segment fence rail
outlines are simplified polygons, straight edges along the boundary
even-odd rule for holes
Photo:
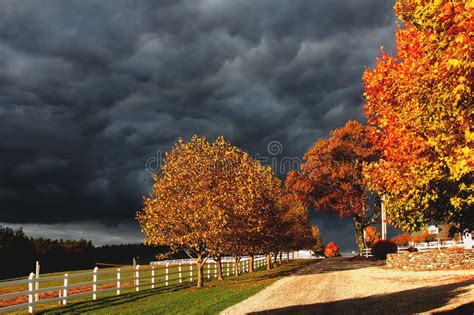
[[[15,291],[0,294],[0,301],[21,297],[26,302],[20,301],[13,305],[0,307],[0,313],[21,309],[28,309],[28,313],[33,313],[36,305],[58,302],[63,305],[67,305],[70,300],[86,296],[90,296],[92,300],[96,300],[100,294],[113,291],[118,295],[123,294],[125,290],[139,291],[144,288],[166,288],[172,285],[181,285],[185,283],[191,283],[197,281],[197,269],[193,267],[195,260],[189,259],[185,260],[170,260],[162,262],[153,262],[148,266],[137,266],[102,270],[96,267],[91,271],[74,274],[65,273],[64,275],[39,277],[31,272],[27,279],[0,282],[0,287],[4,288],[13,287]],[[217,263],[209,258],[203,268],[203,277],[210,279],[217,278]],[[222,257],[222,272],[224,276],[235,275],[234,257]],[[250,257],[242,257],[237,266],[239,274],[249,272]],[[266,268],[267,260],[265,256],[254,256],[253,265],[255,270]],[[298,259],[299,255],[294,252],[277,255],[280,262]]]
[[[412,247],[418,249],[416,250],[421,251],[433,249],[447,248],[454,247],[463,247],[465,242],[461,241],[457,241],[452,240],[448,241],[441,242],[437,241],[420,243],[413,243],[409,246],[397,246],[397,252],[400,252],[408,250],[408,248]],[[368,248],[364,248],[363,255],[363,256],[367,258],[369,257],[373,257],[372,250],[371,248],[367,247]]]

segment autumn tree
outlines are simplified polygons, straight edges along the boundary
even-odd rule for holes
[[[331,132],[331,137],[327,139],[320,139],[304,156],[305,161],[298,172],[294,171],[289,173],[286,181],[287,187],[297,195],[303,201],[305,205],[314,207],[316,210],[338,215],[340,218],[351,217],[354,223],[356,239],[360,255],[365,247],[363,233],[364,228],[375,222],[379,213],[378,209],[371,200],[372,195],[368,194],[366,180],[363,175],[363,165],[377,161],[379,153],[372,145],[368,135],[369,131],[366,127],[354,121],[349,121],[346,125]]]
[[[312,239],[314,242],[312,245],[312,249],[315,253],[320,254],[323,252],[322,241],[322,239],[320,233],[320,229],[316,226],[311,226],[311,229]]]
[[[224,232],[229,231],[229,226],[235,219],[235,212],[244,215],[250,211],[248,205],[253,203],[256,195],[253,178],[258,176],[251,173],[254,162],[249,156],[220,137],[210,144],[204,137],[194,136],[189,142],[179,141],[166,156],[160,173],[152,175],[155,182],[152,192],[149,197],[144,198],[144,208],[136,215],[145,236],[145,242],[149,244],[169,246],[174,251],[183,250],[196,260],[198,275],[197,287],[203,287],[203,265],[210,256],[219,256],[226,248],[220,246],[219,240]]]
[[[474,229],[474,188],[473,175],[474,161],[473,144],[474,138],[473,123],[474,5],[473,1],[454,1],[450,0],[426,1],[398,0],[395,5],[395,13],[403,22],[396,32],[396,56],[384,53],[378,59],[375,68],[367,70],[363,77],[367,102],[365,108],[374,144],[382,153],[380,161],[366,168],[372,189],[386,196],[386,206],[389,223],[402,230],[413,231],[429,224],[451,223],[459,229]]]
[[[280,223],[279,209],[277,206],[278,200],[282,192],[282,185],[281,181],[273,172],[271,167],[262,165],[260,162],[252,159],[246,155],[244,164],[242,161],[236,171],[245,175],[238,181],[242,182],[242,186],[237,193],[241,197],[233,202],[234,206],[230,207],[227,211],[229,215],[229,219],[222,231],[215,250],[213,251],[229,254],[234,257],[234,269],[237,276],[239,272],[239,262],[242,256],[247,255],[250,257],[250,264],[253,264],[253,254],[264,252],[268,249],[268,244],[274,239],[277,232],[274,226]]]
[[[365,242],[367,247],[371,247],[371,245],[379,241],[381,238],[380,232],[373,226],[369,226],[365,228]]]
[[[279,210],[277,220],[278,224],[275,228],[273,233],[275,236],[273,240],[272,249],[273,253],[286,252],[307,248],[311,248],[317,242],[313,238],[311,227],[312,227],[309,223],[308,212],[302,201],[293,194],[285,190],[282,194],[277,205]]]

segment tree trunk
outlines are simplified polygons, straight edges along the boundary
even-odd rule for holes
[[[276,251],[274,254],[274,265],[277,266],[278,262],[277,260],[278,254]]]
[[[290,260],[290,251],[288,251],[287,254],[287,262],[291,261]]]
[[[279,255],[280,264],[282,264],[283,260],[282,259],[282,252],[280,252]]]
[[[238,276],[239,274],[239,258],[238,256],[234,256],[234,264],[235,276]]]
[[[267,271],[271,270],[271,255],[269,254],[268,253],[266,257],[267,261]]]
[[[222,281],[223,280],[222,265],[222,261],[220,256],[219,256],[214,260],[216,260],[217,268],[217,279],[218,281]]]
[[[355,235],[359,253],[360,256],[362,256],[364,252],[365,246],[364,232],[364,228],[360,218],[358,218],[354,217],[354,219]]]
[[[249,273],[253,273],[254,271],[254,257],[253,255],[249,255]]]
[[[197,288],[202,288],[203,286],[203,262],[202,255],[200,254],[198,255],[197,264],[198,275],[197,282]]]

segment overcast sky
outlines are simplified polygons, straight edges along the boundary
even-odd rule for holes
[[[142,197],[151,189],[147,161],[170,149],[179,137],[189,139],[194,133],[212,138],[221,135],[253,154],[275,158],[300,156],[319,138],[351,119],[364,121],[361,77],[365,66],[373,66],[382,44],[389,52],[393,50],[395,22],[391,1],[369,0],[250,0],[126,1],[112,0],[53,1],[3,0],[0,9],[0,198],[0,223],[28,224],[31,234],[102,240],[95,243],[136,241],[140,236],[133,219],[135,212],[140,209]],[[350,223],[318,216],[316,220],[326,234],[340,242],[354,243]],[[281,144],[277,155],[268,151],[267,146],[272,140]],[[122,238],[108,237],[110,230]]]

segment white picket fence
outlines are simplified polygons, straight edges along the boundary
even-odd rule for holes
[[[438,241],[418,243],[413,243],[409,246],[398,246],[397,248],[397,252],[399,253],[403,251],[406,251],[411,246],[415,248],[419,251],[423,251],[433,249],[437,249],[455,247],[464,247],[464,242],[462,241],[458,241],[450,240],[448,241],[440,242]],[[371,257],[373,256],[371,248],[365,248],[363,254],[366,258]]]
[[[55,276],[35,277],[34,273],[30,274],[27,279],[0,282],[0,289],[15,286],[25,286],[25,288],[0,295],[0,300],[22,297],[27,297],[27,302],[21,303],[0,308],[0,313],[26,308],[31,315],[34,311],[37,304],[50,304],[55,302],[65,305],[72,299],[89,296],[92,300],[96,300],[99,294],[114,291],[120,296],[124,290],[139,291],[143,288],[155,289],[159,287],[164,288],[173,285],[180,285],[197,281],[197,271],[194,265],[196,261],[190,260],[173,260],[161,262],[153,262],[148,266],[139,266],[120,268],[111,270],[110,268],[101,270],[96,266],[92,271]],[[204,268],[204,276],[208,279],[217,278],[217,263],[209,258]],[[235,274],[235,269],[232,257],[226,257],[222,261],[223,275],[229,276]],[[244,273],[249,271],[250,257],[243,257],[238,264],[238,273]],[[256,256],[253,261],[255,270],[266,268],[267,261],[265,256]],[[281,260],[278,254],[278,260],[283,261],[298,259],[297,251],[289,254],[283,254]],[[53,292],[56,296],[52,297],[41,298],[41,293],[52,295]],[[47,282],[59,282],[61,285],[47,286]],[[83,292],[73,292],[76,288]]]

